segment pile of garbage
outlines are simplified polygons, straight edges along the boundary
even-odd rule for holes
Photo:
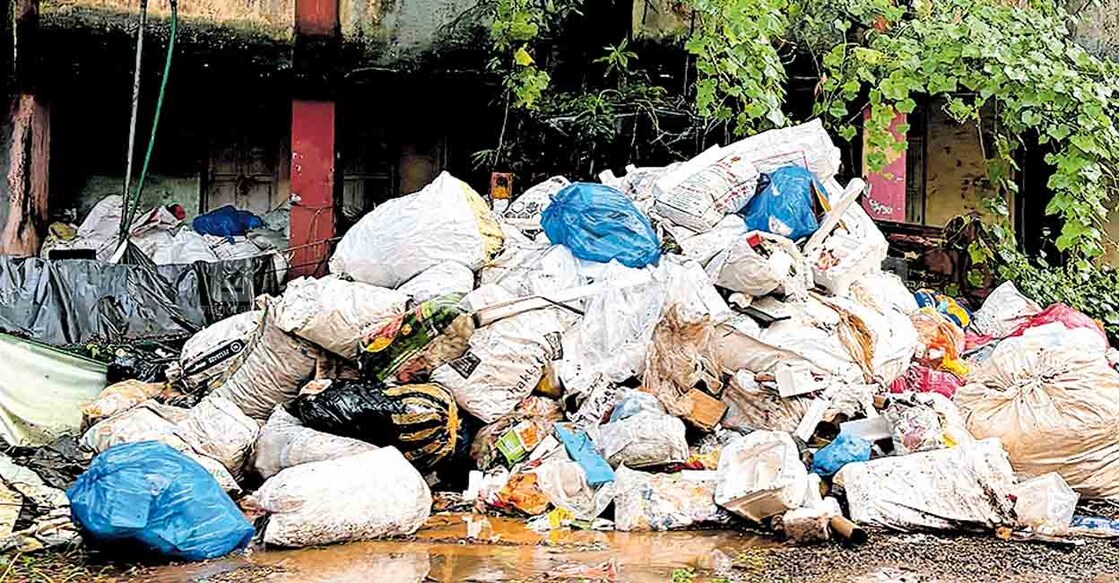
[[[421,191],[390,201],[366,215],[339,242],[326,278],[292,280],[281,295],[259,297],[257,309],[216,323],[189,339],[163,384],[133,380],[110,386],[83,409],[81,445],[97,457],[67,492],[71,514],[90,545],[138,544],[171,557],[193,560],[219,556],[258,540],[269,545],[300,547],[415,533],[436,505],[523,517],[535,531],[569,528],[663,530],[742,525],[771,529],[795,541],[865,540],[869,530],[977,532],[1050,537],[1113,529],[1112,523],[1073,516],[1079,498],[1119,497],[1118,371],[1105,334],[1097,323],[1066,306],[1040,307],[1004,283],[974,313],[950,298],[923,289],[912,294],[898,277],[881,271],[888,244],[858,202],[864,182],[837,183],[841,154],[818,122],[759,134],[664,168],[631,168],[620,178],[607,171],[598,183],[571,183],[559,176],[529,189],[499,214],[465,183],[445,173]],[[192,407],[169,406],[167,392],[191,396]]]

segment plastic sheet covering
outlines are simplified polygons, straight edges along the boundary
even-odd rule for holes
[[[46,445],[65,433],[73,433],[79,430],[82,419],[81,407],[95,400],[106,385],[106,367],[99,363],[53,349],[45,345],[0,334],[0,359],[4,364],[4,373],[0,382],[0,436],[10,445],[33,446]]]
[[[117,446],[96,457],[90,467],[67,492],[75,521],[79,523],[90,540],[103,544],[116,543],[136,543],[167,557],[190,560],[202,560],[219,557],[247,545],[254,533],[253,527],[221,487],[201,466],[171,447],[157,442],[142,442]]]
[[[156,266],[134,247],[130,245],[120,265],[88,260],[49,260],[0,256],[0,330],[54,345],[79,344],[95,338],[116,340],[193,334],[206,325],[251,309],[254,298],[260,294],[277,292],[280,285],[268,256],[219,262]]]

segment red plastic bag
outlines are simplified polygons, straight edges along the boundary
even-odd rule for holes
[[[1039,313],[1026,319],[1009,337],[1021,336],[1028,329],[1056,322],[1063,324],[1067,329],[1082,328],[1089,328],[1099,333],[1106,342],[1107,336],[1101,325],[1095,320],[1073,308],[1061,303],[1054,303]]]
[[[900,377],[891,383],[890,388],[891,393],[901,393],[910,391],[917,392],[931,392],[940,394],[950,399],[962,385],[962,381],[953,373],[934,369],[920,364],[914,364]]]

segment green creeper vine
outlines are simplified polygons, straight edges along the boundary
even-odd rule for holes
[[[515,107],[533,108],[550,81],[550,75],[538,67],[531,53],[532,43],[549,23],[548,15],[535,0],[496,0],[490,34],[496,56],[488,64],[490,70],[505,71],[503,83]]]

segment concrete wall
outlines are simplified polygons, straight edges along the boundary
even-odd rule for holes
[[[149,175],[146,180],[139,207],[142,211],[157,206],[179,204],[186,210],[188,218],[196,216],[199,211],[199,196],[201,189],[200,176],[171,176]],[[123,177],[115,176],[94,175],[87,178],[75,203],[80,221],[97,202],[109,195],[120,195],[122,187]]]
[[[977,127],[973,124],[958,124],[934,104],[929,110],[926,161],[926,186],[925,225],[942,226],[953,217],[974,212],[983,212],[983,198],[993,192],[987,178]]]
[[[1083,8],[1069,7],[1079,18],[1074,27],[1074,34],[1081,45],[1097,56],[1119,59],[1119,0],[1100,0],[1098,5],[1089,5]]]

